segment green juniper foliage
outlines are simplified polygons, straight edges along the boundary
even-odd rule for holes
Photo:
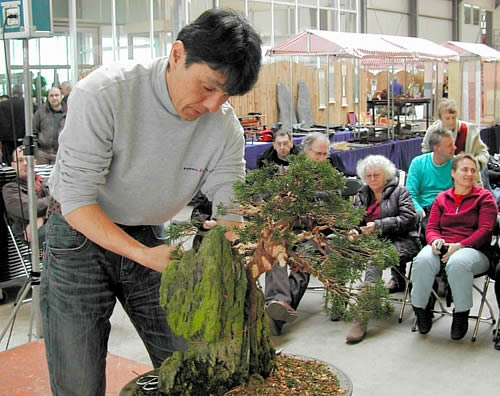
[[[309,270],[323,282],[327,290],[328,311],[344,312],[348,304],[350,312],[344,317],[348,320],[356,319],[364,321],[373,318],[380,318],[390,314],[392,307],[387,300],[388,292],[382,285],[371,286],[359,284],[363,272],[369,263],[383,269],[398,263],[398,253],[388,241],[381,240],[376,233],[363,234],[351,241],[347,235],[348,231],[359,225],[364,214],[364,209],[353,208],[352,203],[340,196],[345,184],[343,175],[338,172],[326,161],[318,163],[310,161],[303,155],[289,157],[290,165],[287,171],[281,172],[273,165],[250,172],[245,183],[241,182],[235,185],[235,197],[240,206],[239,212],[246,217],[247,225],[243,230],[239,231],[240,241],[248,244],[257,242],[261,238],[264,228],[270,229],[273,240],[277,243],[284,240],[288,254],[288,264],[292,267]]]

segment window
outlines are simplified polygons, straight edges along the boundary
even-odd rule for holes
[[[342,12],[341,10],[340,15],[340,31],[345,32],[357,32],[357,28],[356,19],[357,14],[356,13],[346,12]]]
[[[480,17],[480,8],[475,6],[473,8],[473,24],[477,26],[479,25]]]
[[[317,14],[315,8],[303,7],[299,7],[298,15],[299,17],[299,31],[303,31],[307,29],[317,29]]]
[[[472,9],[471,5],[465,4],[464,5],[464,24],[471,24],[472,22]]]
[[[337,10],[325,9],[320,9],[320,29],[323,30],[334,31],[338,31],[338,12]]]

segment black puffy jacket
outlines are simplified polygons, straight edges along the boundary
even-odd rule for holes
[[[392,241],[401,256],[412,257],[419,251],[420,247],[417,229],[417,215],[410,195],[406,187],[398,185],[398,178],[394,178],[387,182],[382,193],[382,197],[380,203],[380,218],[374,221],[376,229],[381,231],[381,236],[386,238]],[[373,194],[368,185],[364,185],[354,198],[354,206],[359,207],[368,208],[373,198]]]

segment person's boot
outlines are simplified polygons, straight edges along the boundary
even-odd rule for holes
[[[426,334],[431,330],[432,326],[432,313],[427,307],[424,309],[416,307],[413,307],[417,320],[417,324],[420,334]]]
[[[354,320],[351,328],[348,333],[346,337],[346,341],[349,343],[355,343],[359,342],[363,340],[366,334],[367,330],[367,324],[356,320]]]
[[[454,340],[459,340],[463,338],[466,334],[468,329],[469,314],[469,310],[462,312],[455,312],[455,309],[453,312],[453,318],[451,328],[451,338]]]

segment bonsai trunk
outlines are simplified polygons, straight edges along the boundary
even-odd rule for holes
[[[160,301],[167,314],[167,320],[174,333],[185,338],[189,347],[183,352],[176,352],[164,362],[159,371],[160,389],[167,394],[221,395],[255,375],[267,377],[273,368],[275,352],[271,345],[268,324],[264,317],[264,297],[245,267],[243,258],[231,246],[224,236],[224,231],[217,227],[206,236],[198,252],[188,251],[178,260],[171,263],[163,274],[160,292]]]

